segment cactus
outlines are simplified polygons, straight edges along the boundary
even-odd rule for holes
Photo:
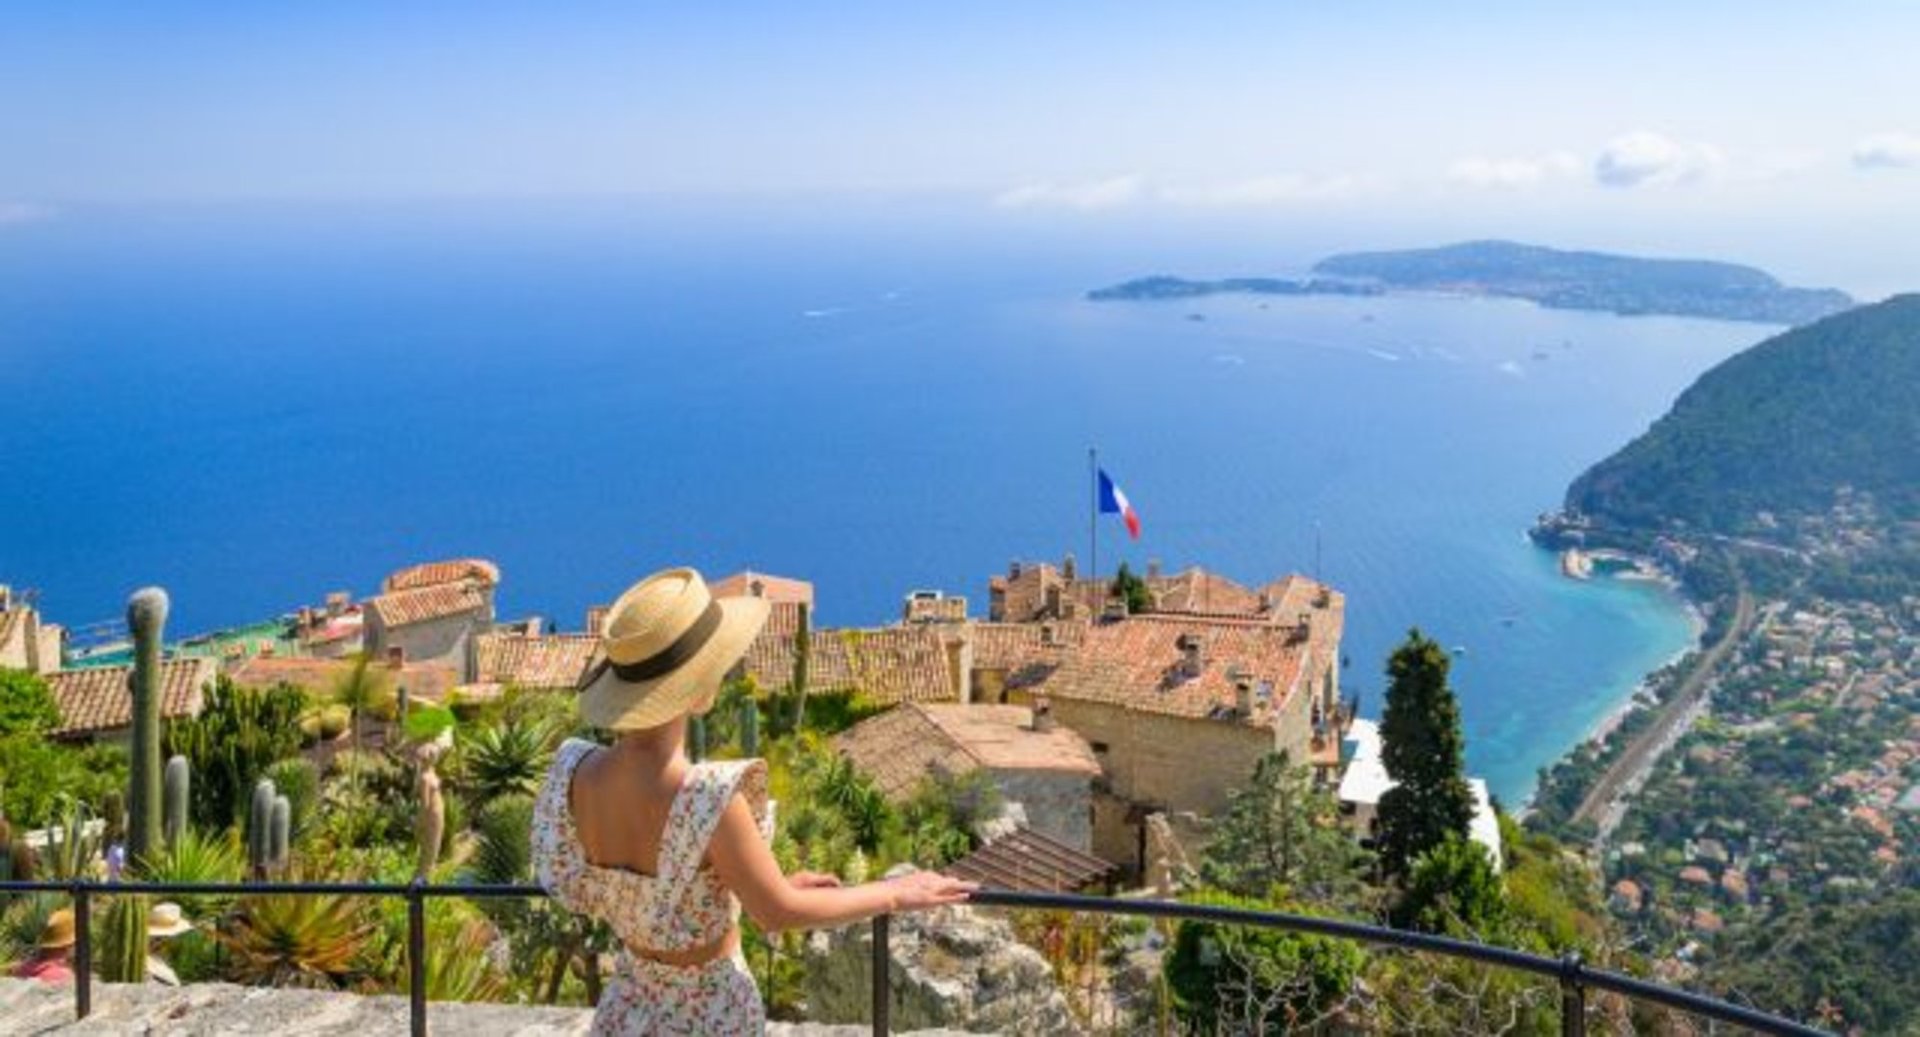
[[[740,743],[743,754],[748,758],[757,757],[759,753],[759,722],[758,703],[749,695],[741,702],[740,731]]]
[[[706,721],[704,716],[696,715],[690,718],[688,729],[688,750],[690,758],[695,762],[700,762],[706,757],[707,743]]]
[[[289,862],[291,815],[291,803],[286,795],[275,795],[270,810],[268,849],[269,866],[284,871]]]
[[[404,731],[410,707],[410,693],[405,685],[400,685],[396,691],[395,714],[396,721],[400,730]]]
[[[128,836],[128,819],[125,795],[117,790],[109,790],[101,798],[100,816],[104,822],[102,840],[105,845],[124,844]]]
[[[163,832],[166,844],[170,848],[178,845],[187,832],[190,789],[190,765],[186,757],[176,754],[167,761],[164,772],[163,785]]]
[[[161,670],[163,629],[170,606],[165,590],[151,587],[136,591],[128,600],[127,619],[134,645],[134,664],[129,680],[132,699],[132,745],[130,774],[128,858],[138,862],[159,852],[161,841],[160,799],[161,795]]]
[[[271,861],[271,833],[272,815],[276,794],[275,786],[270,780],[262,779],[256,783],[252,797],[248,828],[248,856],[251,873],[256,880],[264,879]]]
[[[102,978],[109,982],[124,983],[140,983],[145,981],[148,950],[148,903],[144,896],[124,895],[115,898],[106,913],[106,923],[101,942],[99,965]]]

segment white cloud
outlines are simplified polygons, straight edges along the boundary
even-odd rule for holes
[[[0,226],[30,222],[47,219],[55,215],[55,210],[50,207],[26,202],[0,200]]]
[[[1242,180],[1194,186],[1165,187],[1157,192],[1158,198],[1170,204],[1200,206],[1265,206],[1305,202],[1347,199],[1384,190],[1386,185],[1376,177],[1350,174],[1320,175],[1296,174],[1281,174]]]
[[[1645,186],[1668,186],[1692,182],[1717,170],[1725,162],[1721,152],[1712,145],[1680,141],[1655,132],[1641,130],[1621,135],[1610,141],[1595,160],[1593,168],[1595,179],[1603,186],[1625,188]]]
[[[1903,132],[1887,132],[1866,137],[1857,143],[1852,154],[1852,160],[1855,167],[1861,169],[1892,168],[1920,168],[1920,135]]]
[[[1530,158],[1503,158],[1469,157],[1456,162],[1448,169],[1448,180],[1473,188],[1518,189],[1535,187],[1550,181],[1569,178],[1578,174],[1582,165],[1575,155],[1563,151]]]
[[[1111,208],[1132,203],[1143,195],[1144,184],[1139,176],[1127,175],[1095,181],[1072,184],[1046,182],[1023,185],[1003,192],[994,198],[994,205],[1005,208],[1054,207],[1091,210]]]

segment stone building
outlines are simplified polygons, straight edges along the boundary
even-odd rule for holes
[[[67,670],[47,675],[48,685],[62,718],[60,724],[48,733],[48,737],[62,741],[124,740],[130,737],[132,719],[131,666],[112,666]],[[179,657],[162,661],[160,675],[162,720],[197,716],[203,707],[205,688],[217,678],[218,668],[216,661],[206,657]]]
[[[910,703],[857,724],[834,740],[835,747],[869,778],[890,801],[905,801],[929,775],[959,777],[984,770],[992,779],[1005,805],[1018,804],[1027,826],[1077,850],[1087,852],[1092,846],[1093,784],[1102,772],[1086,740],[1070,729],[1051,723],[1045,710],[1007,706]]]
[[[50,674],[62,668],[65,643],[65,630],[58,625],[44,622],[36,609],[25,601],[17,599],[10,587],[0,584],[0,668],[24,670],[40,674]]]
[[[390,575],[383,585],[383,593],[362,603],[365,650],[377,658],[448,664],[470,678],[473,664],[473,638],[491,629],[495,620],[494,596],[501,575],[494,564],[476,558],[418,565]]]

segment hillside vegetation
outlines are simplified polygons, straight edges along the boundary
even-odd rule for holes
[[[1651,528],[1683,525],[1726,533],[1762,531],[1761,511],[1781,516],[1822,512],[1833,505],[1837,488],[1845,486],[1871,493],[1891,517],[1920,516],[1920,295],[1907,295],[1849,311],[1772,338],[1708,370],[1647,432],[1579,477],[1568,490],[1567,507],[1606,523]]]

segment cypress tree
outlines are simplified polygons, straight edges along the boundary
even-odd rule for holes
[[[1418,859],[1451,837],[1466,839],[1475,807],[1464,774],[1464,740],[1458,703],[1447,682],[1450,661],[1444,649],[1416,628],[1390,658],[1387,667],[1389,683],[1381,729],[1384,767],[1396,784],[1382,796],[1378,814],[1378,849],[1383,868],[1389,875],[1405,876]]]

